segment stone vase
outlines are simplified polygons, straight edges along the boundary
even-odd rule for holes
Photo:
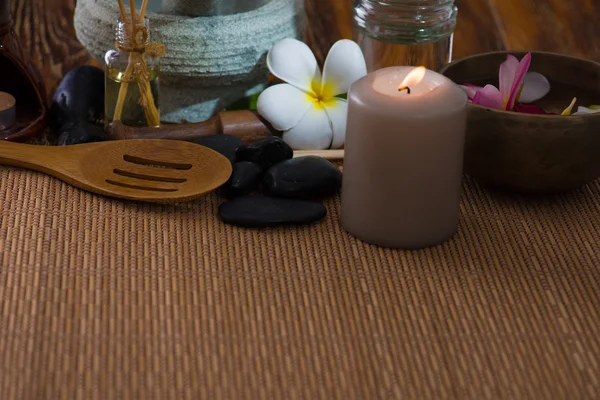
[[[252,11],[267,4],[271,0],[205,0],[201,1],[195,0],[161,0],[161,10],[163,13],[179,15],[186,15],[195,17],[200,16],[228,15]]]
[[[147,14],[150,22],[151,41],[160,42],[166,45],[167,51],[161,66],[161,120],[165,122],[178,123],[202,121],[246,96],[254,94],[264,89],[268,76],[265,60],[267,52],[273,44],[282,39],[302,36],[304,24],[303,0],[154,0]],[[120,15],[117,0],[78,0],[75,15],[75,27],[78,38],[97,60],[102,61],[106,51],[114,47],[114,28]],[[181,14],[172,14],[176,10]]]

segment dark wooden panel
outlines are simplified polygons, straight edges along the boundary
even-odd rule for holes
[[[44,78],[48,92],[51,92],[64,74],[75,66],[90,62],[90,56],[76,39],[73,23],[73,15],[75,0],[12,0],[12,10],[15,28],[23,45],[31,56],[34,62],[40,69]]]
[[[307,30],[306,34],[307,42],[311,47],[320,63],[323,64],[329,50],[334,43],[342,38],[351,39],[353,35],[352,22],[352,6],[353,0],[305,0],[306,13],[307,19]]]
[[[594,0],[456,0],[459,7],[459,20],[455,37],[455,58],[486,51],[509,49],[524,49],[553,51],[587,57],[600,61],[600,27],[596,20],[600,15],[600,2]],[[49,92],[53,89],[60,78],[73,67],[91,61],[88,54],[77,41],[73,26],[73,15],[75,0],[12,0],[12,7],[16,22],[16,29],[35,62],[42,69]],[[352,38],[351,0],[305,0],[307,19],[306,41],[313,49],[319,61],[323,62],[331,45],[341,38]]]
[[[497,13],[497,19],[506,47],[510,49],[535,50],[542,50],[586,57],[600,62],[600,25],[598,21],[600,14],[600,1],[593,0],[488,0]]]
[[[498,28],[497,18],[495,11],[490,5],[489,0],[458,0],[457,4],[459,8],[457,27],[455,32],[454,45],[454,59],[474,54],[491,51],[504,50],[505,46],[500,30]]]

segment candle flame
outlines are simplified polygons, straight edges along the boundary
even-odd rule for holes
[[[410,95],[410,87],[417,85],[422,82],[426,74],[427,70],[425,67],[421,66],[412,70],[406,77],[400,85],[398,89],[400,91],[407,90]]]

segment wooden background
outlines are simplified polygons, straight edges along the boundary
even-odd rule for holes
[[[486,51],[507,49],[516,50],[545,50],[580,56],[600,61],[600,25],[597,20],[600,15],[600,0],[456,0],[459,7],[459,20],[455,38],[455,58]],[[73,26],[73,11],[76,0],[11,0],[16,29],[23,43],[44,74],[48,91],[52,91],[62,76],[73,67],[90,61],[90,57],[77,41]],[[339,38],[352,38],[351,8],[352,0],[305,0],[309,24],[307,32],[307,40],[321,62],[332,44]]]

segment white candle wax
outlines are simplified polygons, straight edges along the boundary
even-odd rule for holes
[[[428,70],[417,70],[413,67],[393,67],[374,72],[355,83],[348,94],[349,101],[342,196],[342,224],[351,234],[370,243],[394,248],[420,248],[440,244],[457,232],[467,108],[467,97],[460,88],[444,76]]]
[[[15,98],[11,94],[4,92],[0,92],[0,130],[4,130],[9,128],[15,124],[16,118],[16,102]]]

